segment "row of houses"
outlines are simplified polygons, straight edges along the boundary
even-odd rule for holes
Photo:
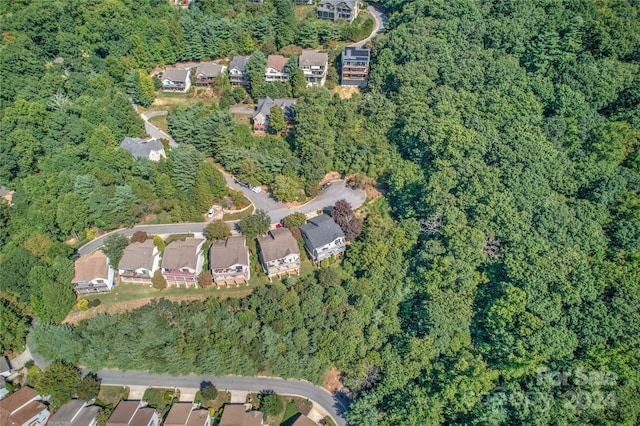
[[[352,23],[355,19],[359,12],[360,3],[356,0],[323,0],[316,6],[316,12],[319,19],[334,21],[342,20]],[[296,3],[313,5],[313,0],[295,0]],[[255,3],[263,3],[263,0],[246,0]]]
[[[200,87],[211,86],[215,78],[228,72],[230,83],[234,85],[247,86],[250,81],[245,67],[250,56],[234,56],[230,62],[228,67],[216,62],[203,62],[195,66],[195,86]],[[369,49],[350,46],[344,49],[342,55],[342,70],[341,81],[343,85],[351,85],[364,86],[367,82],[369,71],[370,53]],[[302,70],[308,86],[325,86],[328,68],[328,53],[311,50],[303,50],[298,61],[298,67]],[[193,66],[172,67],[168,66],[159,76],[162,82],[163,91],[188,91],[191,86],[192,72]],[[263,78],[268,82],[279,82],[288,81],[290,76],[286,66],[290,58],[279,55],[268,55]]]
[[[123,282],[149,284],[158,268],[169,286],[197,287],[197,280],[204,267],[203,238],[186,238],[185,240],[172,242],[167,245],[162,256],[152,240],[131,243],[124,251],[118,269],[119,276]],[[209,262],[211,275],[216,286],[224,286],[248,284],[250,277],[250,257],[245,238],[240,235],[213,242],[209,250]],[[258,255],[262,268],[270,279],[300,273],[301,260],[298,243],[288,228],[277,228],[257,238]],[[344,234],[333,219],[324,214],[310,219],[300,227],[305,248],[313,262],[319,262],[332,256],[337,256],[344,252],[346,245]],[[80,257],[75,263],[75,275],[72,281],[76,293],[80,296],[111,291],[114,284],[115,271],[109,267],[109,261],[102,251],[97,251],[91,254]]]

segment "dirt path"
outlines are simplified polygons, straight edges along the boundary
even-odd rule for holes
[[[175,302],[202,300],[212,297],[216,297],[215,295],[207,294],[200,294],[198,295],[170,296],[150,297],[134,300],[102,305],[90,309],[86,311],[75,310],[69,313],[63,322],[75,325],[80,321],[92,318],[97,315],[103,313],[112,314],[116,314],[133,310],[148,304],[155,300],[163,298]],[[253,292],[253,289],[249,289],[242,291],[235,292],[231,295],[227,293],[227,297],[241,298],[247,296]]]

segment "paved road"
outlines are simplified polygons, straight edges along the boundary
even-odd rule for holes
[[[156,139],[164,139],[168,140],[171,147],[177,147],[178,143],[170,136],[149,122],[149,118],[156,116],[166,115],[168,111],[149,111],[151,112],[141,113],[140,117],[144,120],[146,132],[152,137]]]
[[[367,9],[371,14],[375,20],[375,24],[372,32],[369,37],[365,39],[351,45],[349,46],[358,47],[362,47],[368,42],[376,36],[384,31],[384,24],[387,20],[386,16],[382,12],[370,5]]]
[[[229,186],[243,192],[257,208],[265,211],[270,214],[272,224],[278,223],[286,216],[295,212],[301,212],[307,214],[334,205],[337,200],[344,199],[350,203],[353,208],[357,208],[363,204],[366,198],[366,193],[362,190],[346,187],[343,180],[335,181],[314,199],[305,205],[292,209],[288,209],[285,203],[278,202],[265,192],[257,194],[235,183],[232,177],[224,174]],[[142,231],[152,234],[196,233],[203,232],[206,222],[194,223],[167,224],[155,225],[141,225],[130,228],[120,229],[101,236],[79,248],[77,252],[81,255],[90,254],[102,246],[105,238],[113,233],[120,233],[126,236],[130,236],[137,231]]]
[[[337,399],[325,389],[315,386],[309,382],[296,380],[286,380],[275,378],[229,376],[220,377],[191,375],[187,376],[154,375],[141,372],[123,372],[116,370],[102,370],[97,374],[102,380],[102,384],[109,385],[125,385],[130,386],[139,385],[163,387],[176,387],[199,388],[202,382],[210,382],[219,389],[254,392],[271,390],[278,394],[295,395],[310,399],[327,411],[339,426],[346,426],[344,415],[346,408],[343,402]]]
[[[233,106],[235,107],[230,107],[230,112],[233,114],[238,114],[253,115],[254,111],[254,107],[242,106]]]

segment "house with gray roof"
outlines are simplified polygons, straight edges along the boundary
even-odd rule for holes
[[[285,228],[279,228],[270,231],[266,234],[257,238],[259,250],[259,257],[263,268],[270,281],[274,275],[280,277],[283,275],[299,274],[301,262],[300,257],[300,251],[296,240],[289,229]]]
[[[202,272],[204,263],[204,257],[202,247],[205,240],[200,238],[187,238],[183,240],[174,241],[167,245],[164,251],[161,266],[163,276],[169,285],[174,285],[179,287],[181,284],[187,287],[191,285],[197,287],[197,281],[198,275]]]
[[[322,0],[317,7],[317,15],[319,19],[335,21],[340,20],[344,20],[350,23],[354,21],[358,14],[359,8],[358,0]]]
[[[244,236],[232,236],[224,240],[217,240],[211,245],[209,254],[211,271],[213,280],[218,287],[224,285],[228,286],[232,284],[237,286],[241,283],[249,284],[250,272],[249,253]]]
[[[234,56],[231,61],[229,65],[229,77],[231,85],[235,85],[248,86],[248,76],[246,70],[246,63],[250,57],[247,56]]]
[[[320,215],[310,219],[299,228],[303,237],[305,248],[314,262],[319,262],[332,256],[338,256],[345,251],[346,245],[345,235],[339,225],[330,217],[326,215]]]
[[[160,160],[160,158],[166,158],[166,154],[164,149],[164,145],[159,141],[155,139],[148,140],[129,137],[125,137],[120,147],[130,152],[134,159],[145,158],[156,162]]]
[[[90,405],[83,400],[77,399],[73,399],[62,406],[49,418],[48,426],[97,426],[97,421],[96,417],[98,412],[100,411],[100,407],[94,405]]]
[[[208,410],[202,409],[194,409],[193,403],[174,403],[172,406],[163,423],[163,426],[210,426],[211,422],[211,418],[209,415]]]
[[[159,426],[159,420],[156,412],[153,408],[147,407],[140,403],[140,401],[120,401],[107,421],[106,426]]]
[[[341,85],[350,86],[366,86],[367,84],[370,67],[370,50],[366,48],[348,46],[342,51],[341,62]]]
[[[269,127],[269,116],[273,107],[277,105],[283,110],[286,119],[289,125],[293,124],[294,115],[292,107],[295,103],[295,99],[272,99],[268,97],[259,100],[253,115],[253,128],[254,132],[266,132]]]
[[[120,277],[122,281],[132,283],[151,284],[151,279],[155,272],[159,268],[160,254],[152,240],[147,240],[143,242],[135,242],[126,247],[124,251],[118,267]]]
[[[190,68],[175,67],[167,66],[162,75],[161,82],[162,80],[162,89],[165,91],[179,91],[184,92],[188,91],[191,85],[191,72]]]
[[[324,86],[326,80],[328,65],[328,55],[326,52],[322,52],[311,50],[303,50],[299,58],[299,68],[303,70],[304,76],[308,86]]]
[[[227,65],[222,65],[214,61],[207,62],[201,62],[198,66],[195,73],[195,82],[196,86],[201,87],[208,87],[212,85],[215,78],[219,76],[224,74],[227,68]]]

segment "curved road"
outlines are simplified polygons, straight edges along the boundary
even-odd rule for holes
[[[287,380],[275,378],[257,377],[225,376],[221,377],[213,376],[199,376],[195,375],[181,376],[159,375],[132,371],[124,372],[117,370],[101,370],[98,374],[103,385],[113,385],[169,387],[200,388],[203,382],[209,382],[219,389],[256,392],[271,390],[279,394],[300,396],[311,400],[323,408],[334,420],[340,426],[347,426],[344,414],[347,408],[344,403],[337,399],[325,389],[318,387],[309,382],[297,380]]]
[[[307,214],[334,205],[337,200],[344,199],[349,202],[354,209],[362,205],[366,197],[364,190],[348,188],[342,180],[335,181],[314,199],[299,207],[288,209],[286,204],[275,200],[268,194],[263,192],[257,194],[239,185],[229,176],[225,174],[228,186],[243,192],[254,205],[256,209],[264,210],[270,215],[272,223],[278,223],[286,216],[295,212],[301,212]],[[192,223],[167,224],[153,225],[141,225],[131,228],[119,229],[99,237],[79,248],[77,252],[81,255],[89,254],[101,247],[106,237],[114,233],[120,233],[126,236],[130,236],[137,231],[142,231],[153,234],[202,233],[206,225],[205,222]]]
[[[169,146],[173,147],[177,147],[178,143],[170,136],[152,124],[148,120],[152,117],[165,115],[169,112],[165,111],[152,111],[144,113],[140,113],[140,117],[142,118],[145,124],[145,129],[148,134],[152,137],[156,139],[165,139],[169,141]]]
[[[368,42],[376,36],[384,31],[384,24],[387,20],[386,16],[382,12],[370,5],[367,8],[367,9],[374,19],[375,23],[373,30],[369,37],[365,39],[355,43],[354,43],[349,46],[356,47],[362,47]]]

